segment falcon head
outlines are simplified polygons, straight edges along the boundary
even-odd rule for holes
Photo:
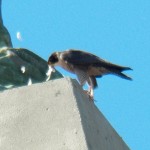
[[[49,57],[48,61],[48,65],[53,66],[57,65],[55,64],[58,63],[59,60],[58,55],[58,54],[59,53],[55,52]]]

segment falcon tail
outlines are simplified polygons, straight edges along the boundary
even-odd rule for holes
[[[124,79],[131,80],[132,80],[132,78],[123,73],[122,72],[122,71],[131,70],[133,70],[131,68],[127,67],[122,67],[120,70],[113,72],[114,74]]]

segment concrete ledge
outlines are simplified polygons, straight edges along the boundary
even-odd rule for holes
[[[83,92],[79,84],[74,80],[68,78],[64,78],[29,86],[27,86],[5,91],[0,94],[0,150],[129,150],[128,146],[127,146],[116,132],[93,103],[89,101],[87,97]]]

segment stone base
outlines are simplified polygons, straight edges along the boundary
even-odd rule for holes
[[[52,80],[52,81],[36,84],[30,86],[26,86],[5,91],[0,93],[0,150],[129,150],[128,146],[124,142],[97,108],[94,103],[90,101],[83,91],[78,83],[74,80],[67,78],[61,78],[63,79]]]

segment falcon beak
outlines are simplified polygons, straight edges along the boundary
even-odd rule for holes
[[[48,60],[48,65],[51,66],[52,66],[51,62],[49,61]]]
[[[55,71],[55,69],[53,64],[49,61],[48,60],[48,65],[49,69],[51,69],[54,73]]]
[[[55,70],[54,65],[55,64],[52,64],[49,60],[48,63],[49,68],[53,68],[51,69]]]

